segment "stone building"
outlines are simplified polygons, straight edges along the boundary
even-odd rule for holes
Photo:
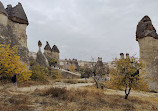
[[[6,9],[4,7],[1,1],[0,2],[0,44],[4,44],[6,45],[10,44],[11,47],[18,45],[18,52],[22,61],[29,64],[28,54],[29,52],[27,46],[27,40],[26,29],[29,23],[27,17],[23,8],[21,4],[22,3],[18,3],[15,7],[12,7],[12,5],[8,5]]]
[[[158,55],[158,34],[157,34],[155,29],[150,18],[148,16],[144,16],[140,21],[137,26],[136,35],[136,41],[138,41],[140,50],[140,58],[143,62],[145,64],[145,68],[148,74],[151,78],[153,80],[148,80],[149,85],[149,89],[155,91],[157,91],[158,93],[158,71],[155,69],[158,69],[158,59],[156,59]]]

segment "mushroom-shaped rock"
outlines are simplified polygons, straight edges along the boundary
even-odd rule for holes
[[[0,13],[4,14],[4,15],[8,16],[8,15],[1,1],[0,2]]]
[[[19,3],[14,7],[12,8],[9,4],[6,9],[6,10],[9,16],[9,19],[15,22],[23,24],[27,24],[28,26],[29,23],[25,12],[23,8],[21,3]]]
[[[153,25],[152,26],[152,21],[151,20],[148,16],[144,16],[138,24],[137,26],[136,35],[136,40],[139,41],[137,40],[148,36],[150,37],[154,37],[152,38],[158,39],[158,34],[157,34],[155,29]]]
[[[41,41],[39,39],[38,44],[38,46],[41,47],[42,45]]]
[[[103,67],[103,65],[102,58],[98,57],[98,60],[96,64],[97,67]]]
[[[51,48],[47,40],[46,43],[46,47],[45,45],[44,50],[48,50],[51,51]]]
[[[60,52],[56,45],[55,44],[52,48],[52,52],[55,52],[60,53]]]

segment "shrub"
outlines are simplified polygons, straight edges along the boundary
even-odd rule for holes
[[[52,96],[50,97],[55,98],[61,100],[73,102],[82,101],[83,99],[87,101],[90,101],[88,100],[92,97],[96,97],[93,99],[100,99],[104,94],[103,92],[95,91],[95,90],[93,91],[85,89],[71,89],[69,90],[65,88],[61,88],[53,87],[46,90],[43,90],[43,93],[41,90],[41,96]]]
[[[51,70],[50,72],[50,76],[54,79],[56,79],[61,78],[61,73],[57,70]]]
[[[76,84],[77,84],[77,80],[69,79],[67,79],[62,81],[65,83]]]
[[[35,65],[30,68],[32,72],[31,80],[32,79],[33,80],[46,82],[47,80],[47,78],[46,78],[48,74],[48,69],[43,66],[37,65]]]
[[[74,84],[81,83],[88,83],[88,81],[82,80],[70,79],[65,79],[61,82],[66,83]]]

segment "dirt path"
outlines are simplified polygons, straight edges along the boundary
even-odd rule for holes
[[[39,90],[43,89],[47,89],[53,87],[66,87],[68,89],[73,88],[77,88],[86,86],[90,86],[94,84],[92,83],[81,83],[73,84],[63,83],[57,82],[59,83],[56,83],[52,85],[39,85],[28,87],[24,87],[16,89],[19,91],[26,92],[31,92],[37,89],[41,89]],[[10,88],[11,91],[13,88]]]
[[[140,99],[141,100],[145,101],[149,101],[156,106],[157,106],[156,108],[158,109],[158,97],[158,93],[145,92],[139,91],[132,91],[131,89],[131,92],[129,96],[129,99],[131,97],[135,97]],[[124,96],[125,94],[125,92],[123,91],[108,89],[105,90],[107,91],[103,92],[107,95],[119,95]]]
[[[152,93],[148,92],[138,91],[131,90],[130,95],[138,97],[144,97],[142,96],[150,97],[154,97],[158,98],[158,93]],[[114,90],[110,89],[106,89],[105,94],[114,95],[125,95],[125,92],[124,91]]]

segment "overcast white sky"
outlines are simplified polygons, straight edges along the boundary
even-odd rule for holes
[[[119,57],[119,53],[122,52],[126,53],[127,51],[131,55],[137,54],[139,57],[139,48],[138,44],[135,39],[136,26],[140,20],[143,16],[147,15],[151,18],[154,26],[157,30],[158,26],[158,0],[1,0],[6,8],[7,4],[15,6],[19,2],[21,2],[29,20],[29,26],[27,27],[28,43],[28,47],[30,51],[38,52],[38,48],[37,43],[39,39],[43,42],[43,48],[48,40],[51,46],[55,44],[57,45],[60,51],[60,59],[71,58],[76,58],[80,60],[91,60],[91,57],[97,58],[98,57],[102,57],[104,61],[111,61],[112,58]]]

